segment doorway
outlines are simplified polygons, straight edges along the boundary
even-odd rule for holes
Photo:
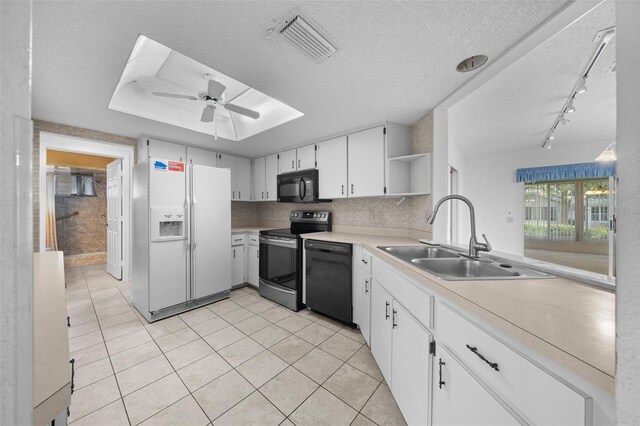
[[[40,217],[40,251],[59,250],[64,252],[66,265],[86,265],[91,264],[104,265],[105,270],[118,279],[130,281],[130,207],[131,175],[134,158],[134,152],[132,147],[42,132],[40,136]]]

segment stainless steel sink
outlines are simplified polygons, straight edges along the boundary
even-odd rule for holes
[[[439,247],[419,246],[399,246],[395,247],[379,246],[379,248],[398,258],[442,279],[452,281],[495,280],[513,280],[532,279],[553,278],[555,276],[536,271],[517,265],[513,265],[507,262],[503,263],[497,260],[468,258],[452,250]]]
[[[387,247],[377,247],[401,259],[410,261],[414,259],[448,258],[460,258],[459,254],[453,251],[444,249],[439,247],[417,246],[391,246]]]
[[[508,278],[519,277],[521,274],[512,267],[504,268],[482,261],[463,258],[457,259],[443,259],[436,261],[429,259],[412,259],[412,262],[419,267],[445,279],[485,279]]]

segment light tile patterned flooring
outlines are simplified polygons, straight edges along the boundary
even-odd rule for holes
[[[105,265],[69,267],[66,271],[68,313],[72,327],[68,330],[71,355],[75,360],[75,391],[72,397],[69,421],[74,425],[153,425],[168,424],[191,425],[404,425],[404,420],[360,332],[308,310],[294,313],[260,297],[255,289],[247,287],[233,291],[230,298],[198,309],[149,324],[130,304],[131,284],[115,280],[105,272]]]

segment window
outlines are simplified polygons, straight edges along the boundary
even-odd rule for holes
[[[524,229],[525,239],[532,240],[565,241],[607,242],[609,229],[609,180],[578,180],[577,181],[530,183],[525,183],[525,218]],[[583,202],[575,202],[581,198]]]

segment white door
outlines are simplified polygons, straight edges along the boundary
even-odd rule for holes
[[[265,199],[271,201],[275,201],[277,198],[277,183],[278,165],[278,161],[277,154],[273,154],[266,157],[265,162]]]
[[[354,133],[348,135],[348,164],[349,186],[349,197],[384,196],[385,174],[384,125],[374,128]]]
[[[319,180],[319,197],[322,199],[329,199],[346,198],[348,193],[347,170],[347,136],[343,136],[324,141],[317,144],[316,158]]]
[[[237,186],[237,166],[236,157],[231,155],[223,154],[219,154],[219,167],[228,169],[231,171],[230,180],[230,192],[232,201],[237,199],[236,184]]]
[[[122,171],[121,169],[123,160],[119,159],[112,162],[107,165],[107,262],[107,272],[117,279],[122,279]]]
[[[259,272],[259,247],[254,245],[249,245],[247,253],[247,276],[247,282],[257,287],[258,286]]]
[[[247,158],[237,157],[236,160],[236,200],[247,201],[251,200],[251,160]]]
[[[296,153],[296,149],[289,150],[279,153],[278,166],[278,174],[292,172],[297,170],[296,159],[297,161]]]
[[[204,166],[217,167],[218,156],[216,152],[198,148],[191,147],[187,147],[187,162],[191,164],[204,165]]]
[[[314,144],[312,145],[308,145],[297,149],[297,170],[312,169],[316,167],[315,160],[316,162],[316,145]]]
[[[231,288],[231,272],[229,268],[230,260],[228,247],[231,243],[231,219],[230,196],[228,189],[230,182],[230,171],[225,169],[196,165],[191,167],[192,193],[191,204],[191,298],[195,299],[222,292]]]
[[[519,423],[485,388],[468,373],[466,369],[441,346],[436,343],[436,355],[434,364],[433,381],[432,426],[447,425],[518,425]]]
[[[387,383],[392,383],[391,359],[392,355],[392,330],[391,325],[392,299],[388,292],[374,280],[371,289],[371,340],[370,344],[372,353]]]
[[[232,260],[231,258],[232,272],[232,285],[239,285],[245,283],[245,249],[244,245],[240,246],[236,246],[231,248]]]
[[[431,370],[432,360],[429,352],[429,348],[432,337],[395,299],[393,303],[392,320],[393,335],[392,342],[392,376],[391,389],[395,399],[407,423],[411,425],[427,425],[429,417],[429,390],[431,382]]]
[[[266,157],[259,157],[261,158],[254,159],[252,164],[253,180],[253,195],[252,199],[256,201],[264,201],[266,188],[265,187],[265,173]]]

